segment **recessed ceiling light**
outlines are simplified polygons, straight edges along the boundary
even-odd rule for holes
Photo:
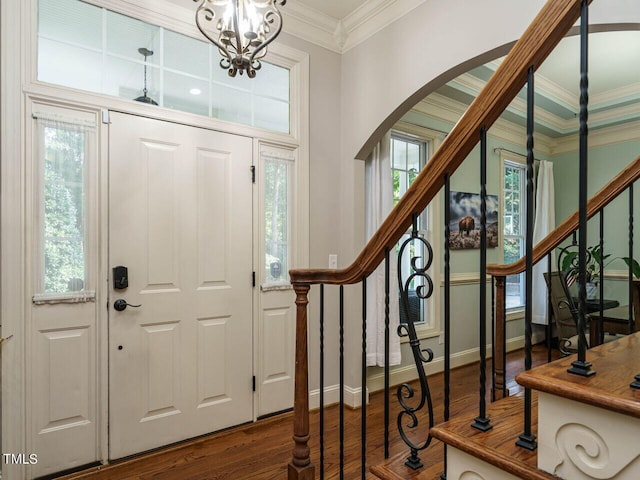
[[[197,88],[191,88],[189,92],[193,95],[197,95],[201,94],[201,90]]]

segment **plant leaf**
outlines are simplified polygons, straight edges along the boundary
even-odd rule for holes
[[[573,268],[573,263],[578,254],[576,253],[578,252],[568,252],[564,258],[563,259],[561,267],[563,271],[566,271]]]
[[[634,277],[639,278],[640,278],[640,264],[634,259],[632,259],[632,272]],[[628,267],[630,263],[630,261],[629,257],[622,257],[622,259],[626,264]]]

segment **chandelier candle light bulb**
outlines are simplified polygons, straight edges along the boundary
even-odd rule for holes
[[[253,78],[261,67],[261,61],[267,53],[267,46],[278,36],[282,29],[282,16],[277,6],[285,6],[286,0],[193,0],[201,3],[196,11],[196,24],[201,33],[218,48],[221,55],[220,66],[228,71],[230,76],[235,77],[238,72],[242,75],[245,71],[248,77]]]

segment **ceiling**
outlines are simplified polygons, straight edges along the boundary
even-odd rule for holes
[[[590,129],[602,128],[640,119],[640,31],[596,32],[589,36],[589,121]],[[552,138],[557,138],[578,132],[580,65],[579,36],[565,38],[538,69],[535,78],[535,112],[536,130]],[[440,95],[468,106],[504,59],[499,59],[473,69],[448,83],[435,92]],[[526,91],[525,87],[503,115],[504,119],[523,126],[526,121]]]
[[[364,4],[369,2],[371,0],[289,0],[291,3],[295,2],[321,12],[338,20],[341,20]]]
[[[373,0],[287,0],[287,6],[291,6],[291,4],[298,4],[298,6],[307,7],[317,12],[321,12],[326,15],[332,17],[336,20],[341,20],[364,4]],[[195,11],[194,0],[165,0],[171,3],[187,8],[193,8]]]

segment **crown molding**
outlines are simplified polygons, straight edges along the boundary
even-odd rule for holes
[[[425,2],[427,0],[369,0],[346,16],[342,21],[344,28],[347,33],[347,39],[342,50],[343,53],[363,42],[387,26],[410,12]]]
[[[284,32],[328,49],[337,53],[342,54],[359,44],[425,2],[427,0],[369,0],[341,20],[298,2],[290,2],[281,10],[284,18]]]
[[[338,38],[340,37],[341,23],[339,20],[316,9],[304,5],[297,2],[289,2],[281,11],[283,16],[284,32],[292,35],[337,53],[342,53],[342,48],[339,43]]]
[[[617,104],[627,99],[637,100],[640,96],[640,82],[632,84],[615,89],[610,90],[596,95],[590,96],[590,103],[592,104],[592,108],[601,108]]]
[[[411,111],[445,122],[453,126],[467,109],[466,105],[439,94],[433,93],[417,104]],[[633,141],[640,141],[640,119],[619,125],[594,129],[589,132],[589,148],[593,148]],[[579,141],[579,135],[575,133],[558,138],[554,138],[535,132],[535,150],[545,155],[552,156],[578,151]],[[490,135],[512,144],[524,146],[526,138],[526,128],[502,119],[498,119],[490,129]],[[634,107],[640,110],[639,106]]]
[[[574,119],[566,120],[550,112],[540,109],[536,109],[535,118],[535,122],[561,134],[571,133],[575,126],[577,129],[577,124]],[[466,72],[447,84],[454,88],[476,97],[485,86],[486,82]],[[527,102],[521,98],[515,97],[506,109],[524,119],[526,119],[527,111]],[[535,89],[539,92],[542,90],[538,83],[536,82],[539,88]]]
[[[590,131],[588,138],[589,148],[601,147],[609,145],[632,141],[636,141],[640,140],[640,120]],[[552,150],[552,155],[556,155],[568,153],[577,152],[579,143],[579,134],[573,134],[555,140]]]
[[[439,120],[452,125],[456,124],[467,109],[466,105],[439,94],[433,93],[413,107],[411,111],[429,117]],[[501,140],[512,144],[525,146],[526,140],[526,128],[500,118],[491,126],[489,133],[490,135]],[[552,138],[540,133],[535,133],[535,149],[542,154],[547,155],[551,155],[555,142]]]
[[[640,117],[640,104],[636,103],[594,112],[597,107],[607,103],[615,105],[625,98],[637,98],[640,91],[640,83],[631,85],[598,95],[595,101],[590,101],[589,125],[594,126],[606,125],[621,120],[627,120]],[[535,122],[554,131],[561,136],[571,135],[577,132],[579,128],[579,118],[564,119],[546,110],[538,108],[535,114]],[[544,77],[536,77],[537,92],[554,101],[559,102],[568,108],[575,108],[568,104],[569,96],[576,97],[569,92]],[[447,84],[458,90],[476,97],[484,87],[486,82],[466,72]],[[506,109],[522,118],[526,118],[527,108],[526,100],[515,97]],[[576,102],[575,109],[579,108]]]
[[[535,74],[536,93],[548,99],[553,102],[558,104],[569,110],[577,112],[579,111],[579,96],[563,87],[537,72]],[[502,62],[502,58],[487,63],[485,66],[495,72]]]

